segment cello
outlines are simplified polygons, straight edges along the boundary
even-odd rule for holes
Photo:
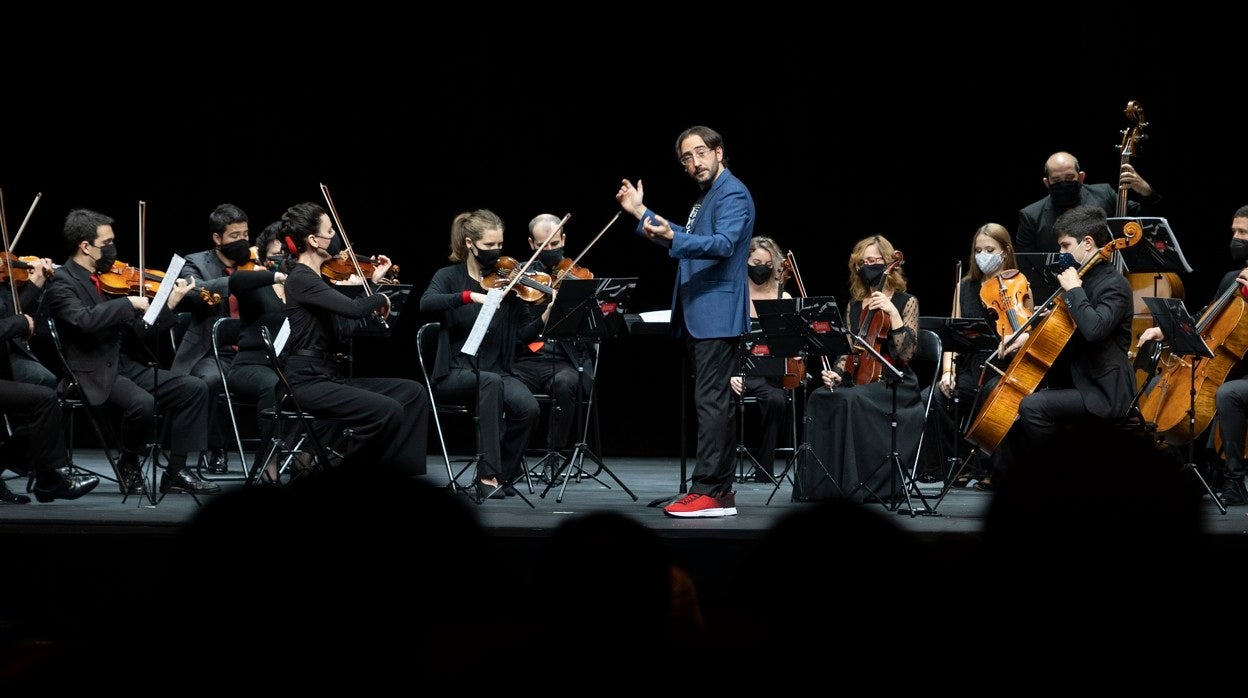
[[[1172,445],[1186,444],[1207,428],[1216,410],[1215,398],[1216,392],[1232,369],[1248,351],[1248,303],[1241,292],[1242,286],[1234,282],[1204,311],[1195,329],[1213,353],[1213,357],[1203,361],[1196,355],[1175,356],[1171,354],[1162,359],[1157,379],[1139,401],[1139,409],[1145,420],[1156,424],[1156,435],[1159,440]],[[1188,412],[1195,409],[1190,425]]]
[[[1048,314],[1037,312],[1020,330],[1030,329],[1030,333],[984,401],[965,435],[967,441],[990,454],[999,446],[1018,415],[1019,404],[1024,397],[1033,393],[1076,329],[1074,319],[1061,299],[1065,291],[1059,288],[1042,306]],[[1098,263],[1111,260],[1114,252],[1138,243],[1143,237],[1142,227],[1135,221],[1129,221],[1124,227],[1125,237],[1110,240],[1079,268],[1078,274],[1081,278]]]
[[[1139,336],[1153,325],[1151,314],[1143,299],[1149,297],[1176,298],[1181,300],[1184,296],[1183,283],[1176,273],[1141,272],[1125,274],[1132,287],[1134,303],[1131,338],[1128,347],[1129,359],[1134,361]],[[1122,166],[1128,164],[1133,156],[1139,153],[1141,141],[1148,139],[1143,132],[1148,124],[1145,120],[1142,106],[1136,101],[1132,100],[1127,103],[1124,114],[1131,123],[1131,127],[1123,131],[1123,139],[1117,147],[1120,153],[1120,175]],[[1119,183],[1115,217],[1128,217],[1128,198],[1129,188]],[[1136,370],[1137,390],[1151,377],[1153,371]]]

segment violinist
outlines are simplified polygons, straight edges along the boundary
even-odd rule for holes
[[[991,222],[982,225],[973,233],[972,246],[966,263],[967,273],[958,281],[956,316],[962,318],[981,318],[1006,330],[996,349],[982,349],[966,354],[943,352],[941,375],[929,414],[929,420],[934,448],[924,449],[925,457],[920,466],[920,480],[935,482],[946,474],[944,466],[949,455],[960,451],[957,434],[960,421],[977,413],[979,398],[989,393],[1000,374],[985,365],[996,356],[998,365],[1016,352],[1027,334],[1025,330],[1009,345],[1004,344],[1014,335],[1005,314],[1016,305],[1015,319],[1027,319],[1032,314],[1034,303],[1026,277],[1017,271],[1010,231],[1000,224]],[[992,489],[992,475],[1003,470],[1008,459],[1006,448],[998,448],[989,456],[981,454],[963,469],[953,486],[965,486],[974,481],[976,489],[986,491]],[[922,396],[925,405],[930,388],[926,388]]]
[[[887,462],[891,453],[890,417],[893,406],[893,378],[886,368],[879,379],[855,385],[856,375],[849,370],[851,357],[861,361],[863,350],[855,343],[850,346],[851,353],[834,359],[830,370],[821,371],[822,385],[809,393],[806,409],[806,439],[823,468],[817,464],[798,472],[793,497],[813,499],[852,495],[857,502],[876,496],[887,501],[894,495],[896,472]],[[874,349],[903,374],[896,384],[897,449],[902,463],[913,463],[923,425],[924,413],[917,376],[908,363],[918,349],[919,299],[906,292],[907,280],[900,267],[888,262],[897,258],[892,244],[880,234],[858,240],[848,259],[850,298],[843,318],[848,330],[859,338],[876,337]]]
[[[1223,471],[1223,482],[1216,494],[1225,507],[1248,504],[1248,496],[1245,489],[1245,435],[1248,430],[1248,374],[1241,359],[1230,371],[1215,393],[1216,421],[1221,438],[1224,460]],[[1235,283],[1241,287],[1240,292],[1248,296],[1248,206],[1242,206],[1235,211],[1232,222],[1229,255],[1236,267],[1222,277],[1214,298],[1222,298]],[[1142,348],[1147,341],[1165,341],[1165,335],[1158,326],[1142,331],[1137,344]]]
[[[1104,211],[1095,206],[1077,206],[1060,215],[1055,222],[1056,243],[1068,266],[1056,277],[1063,291],[1061,300],[1069,311],[1076,329],[1045,374],[1046,387],[1023,397],[1018,405],[1018,415],[1029,447],[1052,443],[1062,426],[1086,422],[1088,417],[1110,420],[1124,418],[1134,399],[1136,377],[1126,354],[1130,343],[1133,302],[1131,283],[1111,263],[1092,264],[1080,277],[1080,269],[1111,241]],[[1033,332],[1043,332],[1042,323]]]
[[[575,403],[578,380],[578,352],[592,353],[590,349],[568,341],[539,341],[519,344],[517,358],[513,367],[514,373],[533,393],[545,393],[551,395],[554,401],[548,422],[547,445],[548,455],[552,457],[568,446],[576,415]],[[540,214],[530,221],[528,229],[528,242],[531,250],[537,250],[541,243],[550,238],[529,269],[555,276],[557,267],[565,260],[566,233],[560,227],[562,220],[553,214]],[[580,382],[580,400],[586,400],[592,385],[593,356],[584,356],[584,370]],[[546,295],[541,302],[529,304],[530,310],[534,315],[548,315],[552,298]],[[551,237],[551,233],[558,229],[558,233]],[[550,464],[552,471],[557,462]]]
[[[482,286],[501,255],[504,235],[503,219],[487,208],[458,214],[451,225],[449,259],[454,263],[437,270],[420,299],[421,312],[443,312],[437,355],[431,376],[432,388],[439,399],[460,404],[475,404],[478,423],[477,499],[498,498],[516,494],[512,484],[521,473],[522,457],[540,416],[539,406],[528,387],[515,374],[516,344],[535,340],[543,323],[549,318],[549,305],[538,317],[511,291],[501,300],[474,357],[461,351],[487,299],[487,289]]]
[[[54,373],[41,363],[38,357],[30,348],[28,342],[20,338],[15,338],[9,342],[7,347],[12,379],[20,382],[43,386],[54,389],[58,383]],[[40,304],[47,280],[53,275],[55,266],[49,258],[37,258],[32,260],[24,260],[27,281],[18,287],[19,305],[23,313],[32,317],[38,317]],[[9,283],[2,283],[0,287],[0,319],[12,316],[14,307]]]
[[[131,492],[143,491],[139,454],[149,435],[158,402],[168,421],[171,453],[160,483],[161,493],[180,492],[204,494],[220,491],[217,485],[201,480],[186,464],[188,453],[199,453],[207,447],[205,425],[208,407],[208,388],[202,379],[188,375],[180,376],[162,368],[154,370],[144,362],[133,359],[127,348],[153,331],[163,331],[175,322],[174,310],[195,284],[178,278],[154,325],[149,325],[142,319],[150,304],[146,295],[103,297],[98,275],[112,268],[117,255],[112,218],[86,208],[69,211],[64,224],[64,236],[73,253],[47,285],[43,307],[56,320],[67,363],[76,370],[86,401],[94,407],[105,405],[122,413],[120,474],[124,489]]]
[[[780,377],[741,375],[731,376],[730,383],[734,394],[756,397],[761,414],[761,431],[759,445],[752,455],[757,463],[756,471],[750,476],[753,481],[761,483],[774,483],[774,471],[775,451],[786,410],[786,394]],[[777,268],[785,256],[771,237],[755,236],[750,241],[748,261],[751,331],[761,330],[754,301],[787,298],[793,297],[781,287]]]
[[[412,476],[425,474],[428,422],[430,402],[424,387],[414,380],[396,377],[346,377],[339,359],[340,338],[336,331],[335,318],[359,319],[389,308],[388,296],[366,293],[350,299],[321,277],[320,268],[330,256],[330,245],[338,236],[324,207],[309,201],[289,207],[281,218],[280,239],[293,260],[286,282],[286,307],[291,333],[282,353],[285,372],[303,408],[319,418],[337,421],[352,429],[343,460],[357,466],[389,469]],[[376,284],[391,266],[383,255],[370,280]]]
[[[237,206],[227,203],[216,206],[208,217],[208,228],[214,247],[208,250],[187,255],[180,277],[195,282],[209,293],[202,295],[192,294],[184,300],[185,309],[191,313],[192,320],[179,342],[171,367],[173,374],[195,376],[207,382],[213,407],[210,411],[207,428],[207,436],[210,452],[200,465],[210,474],[224,474],[229,470],[225,446],[229,415],[223,414],[222,383],[212,351],[211,329],[215,321],[224,316],[238,317],[237,298],[230,295],[229,284],[231,275],[238,266],[250,261],[249,223],[247,214]],[[232,352],[222,353],[222,361],[228,365],[233,358]]]

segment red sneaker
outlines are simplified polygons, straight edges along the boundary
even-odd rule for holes
[[[664,511],[668,516],[679,517],[719,517],[737,515],[735,504],[735,492],[730,491],[719,495],[708,495],[692,493],[686,495],[676,502],[665,507]]]

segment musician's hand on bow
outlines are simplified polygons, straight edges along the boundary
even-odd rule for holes
[[[942,375],[939,384],[940,389],[943,395],[947,398],[951,397],[956,383],[956,378],[951,370],[945,370]]]
[[[732,376],[730,379],[730,385],[734,393],[738,395],[742,394],[743,384],[743,379],[739,376]]]
[[[1147,341],[1164,341],[1164,334],[1159,327],[1150,327],[1142,332],[1138,339],[1136,347],[1141,348]]]
[[[824,386],[831,390],[841,385],[843,381],[842,376],[834,370],[825,369],[821,371],[821,376]]]

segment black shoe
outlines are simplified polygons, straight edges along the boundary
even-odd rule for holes
[[[29,504],[31,500],[28,496],[12,492],[0,479],[0,504]]]
[[[81,476],[74,476],[61,474],[55,486],[49,488],[45,488],[36,483],[33,488],[34,497],[41,503],[49,503],[56,499],[74,500],[92,491],[100,482],[99,478],[93,475]]]
[[[220,491],[220,487],[213,483],[207,482],[201,479],[188,468],[184,468],[172,474],[166,471],[162,476],[160,482],[160,492],[164,494],[171,493],[212,494]]]
[[[477,497],[478,501],[483,501],[487,498],[492,499],[504,499],[506,495],[503,488],[499,486],[489,485],[478,481],[476,484]]]
[[[127,463],[123,462],[120,467],[122,475],[121,480],[118,484],[120,490],[123,494],[134,495],[142,494],[146,493],[146,484],[143,476],[141,467],[136,463]]]
[[[506,497],[510,497],[517,496],[517,492],[513,485],[509,484],[504,487],[503,492]]]
[[[1222,504],[1226,506],[1236,506],[1248,503],[1248,494],[1245,493],[1245,487],[1242,479],[1228,479],[1223,484],[1217,495]]]
[[[226,452],[222,449],[217,448],[212,450],[206,461],[204,469],[207,473],[219,475],[228,473],[228,458]]]

